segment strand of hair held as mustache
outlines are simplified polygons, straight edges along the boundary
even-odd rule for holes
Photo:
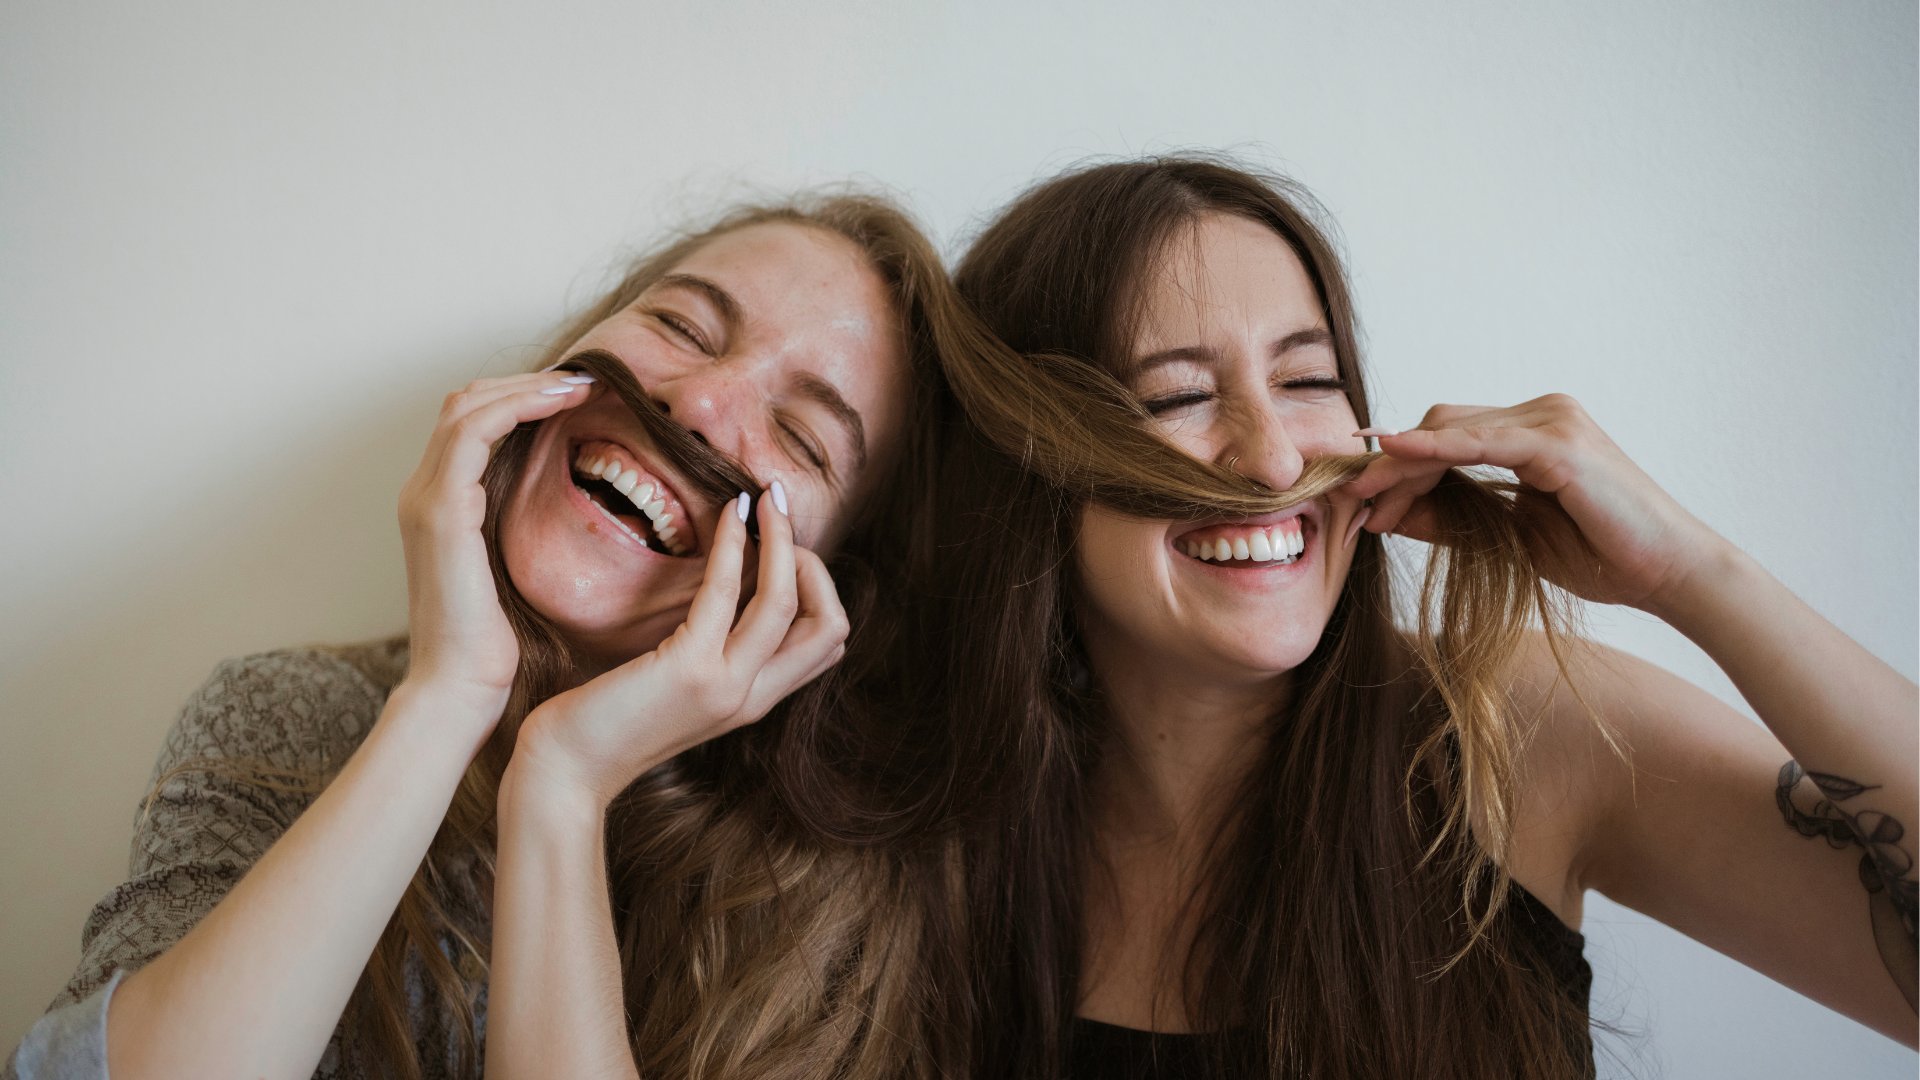
[[[1151,417],[1121,383],[1085,360],[1057,354],[1024,355],[1002,348],[975,351],[974,363],[948,365],[949,380],[974,424],[992,445],[1058,488],[1128,514],[1151,519],[1184,520],[1227,514],[1257,515],[1281,510],[1320,497],[1352,479],[1381,454],[1324,455],[1310,461],[1296,483],[1284,492],[1177,450],[1150,430]]]
[[[1383,453],[1329,454],[1312,458],[1294,484],[1282,491],[1177,449],[1152,430],[1152,417],[1122,383],[1096,365],[1075,356],[1053,353],[1023,354],[994,341],[972,341],[972,348],[954,353],[967,359],[943,362],[948,381],[974,427],[990,445],[1071,498],[1085,499],[1125,514],[1155,520],[1196,520],[1227,515],[1257,516],[1321,498],[1357,476]],[[1529,578],[1537,569],[1522,536],[1528,527],[1520,483],[1478,476],[1454,467],[1426,495],[1433,513],[1430,540],[1444,547],[1478,552],[1499,551],[1516,574]]]
[[[760,485],[739,463],[718,451],[668,415],[649,394],[629,368],[617,358],[602,350],[587,350],[569,356],[556,365],[557,370],[577,371],[593,376],[599,384],[618,397],[638,421],[667,465],[677,471],[681,480],[715,507],[743,492],[758,492]]]

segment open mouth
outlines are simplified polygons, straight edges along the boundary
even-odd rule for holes
[[[1182,534],[1173,541],[1175,548],[1189,557],[1202,561],[1245,567],[1260,565],[1282,566],[1296,563],[1305,557],[1310,523],[1304,514],[1297,514],[1280,521],[1256,524],[1227,524],[1211,525]]]
[[[633,539],[656,553],[673,557],[690,557],[697,554],[697,538],[689,523],[686,511],[664,479],[643,465],[626,448],[606,440],[590,440],[574,446],[570,470],[572,482],[605,517]]]

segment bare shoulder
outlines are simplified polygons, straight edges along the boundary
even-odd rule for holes
[[[1633,658],[1586,640],[1562,636],[1554,641],[1537,631],[1528,633],[1513,661],[1508,685],[1514,722],[1517,796],[1514,809],[1513,840],[1506,867],[1513,878],[1576,930],[1583,919],[1588,841],[1606,812],[1609,791],[1629,773],[1616,751],[1619,733],[1608,718],[1608,687],[1631,674]]]
[[[1614,866],[1606,840],[1637,809],[1642,779],[1655,775],[1666,779],[1692,762],[1708,765],[1729,740],[1742,745],[1749,754],[1772,737],[1709,693],[1657,665],[1596,642],[1565,634],[1552,639],[1537,631],[1528,633],[1514,661],[1509,686],[1516,719],[1519,796],[1516,805],[1511,874],[1577,928],[1587,889],[1601,887]]]

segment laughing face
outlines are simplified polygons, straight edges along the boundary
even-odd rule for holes
[[[1322,304],[1306,269],[1287,243],[1265,225],[1240,217],[1211,212],[1176,237],[1144,281],[1139,326],[1123,376],[1171,443],[1198,458],[1220,463],[1278,490],[1293,487],[1308,459],[1324,454],[1363,452]],[[1263,517],[1176,523],[1129,518],[1093,504],[1084,514],[1076,552],[1085,642],[1097,665],[1109,670],[1175,670],[1213,679],[1258,679],[1290,670],[1312,653],[1335,607],[1352,558],[1339,541],[1358,504],[1338,497],[1305,502]]]
[[[788,493],[797,542],[825,555],[838,538],[846,511],[881,467],[903,424],[909,371],[889,287],[854,242],[824,229],[792,223],[763,223],[725,233],[700,246],[621,311],[592,328],[566,351],[601,350],[625,364],[670,418],[746,469],[764,487],[778,478]],[[542,425],[501,522],[500,546],[507,572],[522,596],[588,656],[613,665],[653,649],[682,622],[705,569],[705,555],[720,509],[675,475],[618,396],[594,386],[592,399]]]

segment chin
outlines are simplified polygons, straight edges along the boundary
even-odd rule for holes
[[[1291,634],[1276,639],[1269,637],[1263,638],[1255,628],[1247,628],[1245,632],[1223,636],[1212,643],[1209,659],[1221,669],[1239,672],[1255,677],[1276,676],[1294,670],[1309,659],[1314,651],[1317,641],[1296,640]]]
[[[589,578],[575,576],[551,560],[519,560],[502,544],[510,580],[528,605],[557,629],[578,657],[598,668],[610,668],[654,650],[685,620],[686,606],[661,610],[657,605],[644,602],[649,598],[644,591],[623,604],[613,590]],[[644,609],[649,613],[636,617],[636,611]]]

